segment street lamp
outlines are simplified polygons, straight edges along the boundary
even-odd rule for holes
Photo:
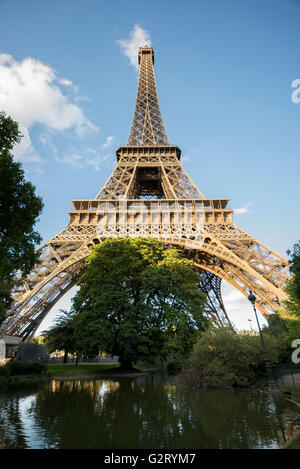
[[[269,378],[269,388],[272,389],[276,389],[277,387],[273,374],[273,368],[270,363],[265,346],[262,333],[259,322],[255,305],[256,298],[254,294],[253,294],[251,290],[249,290],[250,295],[249,293],[248,299],[251,303],[253,307],[257,323],[260,336],[262,345],[263,353],[265,364]]]

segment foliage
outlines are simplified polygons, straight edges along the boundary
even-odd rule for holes
[[[43,335],[39,335],[41,336],[34,337],[30,339],[30,341],[32,344],[45,345],[45,337]]]
[[[43,342],[46,346],[49,353],[54,352],[58,350],[64,350],[65,354],[64,358],[64,362],[66,362],[68,353],[76,353],[76,347],[74,339],[74,320],[73,313],[64,310],[60,310],[61,314],[56,320],[53,326],[47,331],[43,331]]]
[[[20,142],[22,136],[19,131],[17,122],[13,121],[13,119],[5,114],[4,112],[0,112],[0,154],[4,151],[8,151],[12,150],[14,145]]]
[[[4,366],[0,367],[0,376],[5,376],[5,377],[21,375],[29,375],[33,374],[38,375],[46,373],[47,369],[47,365],[43,363],[39,362],[28,362],[16,361],[12,361]]]
[[[290,257],[289,261],[291,262],[291,266],[290,268],[292,275],[293,273],[292,291],[293,297],[298,298],[296,299],[300,300],[300,240],[299,242],[294,244],[292,251],[288,250],[287,253]]]
[[[290,256],[291,268],[290,266],[291,276],[287,282],[285,290],[289,298],[284,302],[285,309],[279,312],[280,317],[285,320],[289,333],[288,340],[290,343],[295,339],[300,339],[300,241],[294,245],[292,251],[287,251]]]
[[[274,356],[273,361],[275,363],[286,363],[291,361],[291,355],[293,350],[291,347],[291,342],[288,328],[287,323],[278,313],[274,313],[269,316],[268,321],[268,326],[264,326],[262,330],[265,343],[267,340],[270,356]]]
[[[9,377],[11,373],[11,371],[9,367],[7,366],[9,365],[3,365],[5,366],[0,366],[0,378],[3,377]]]
[[[7,366],[10,368],[11,372],[11,376],[20,375],[35,374],[39,375],[45,373],[47,370],[47,366],[45,363],[37,362],[29,362],[15,361],[11,361],[13,362],[9,362]]]
[[[177,250],[167,250],[162,242],[146,238],[119,238],[108,239],[93,249],[87,263],[86,270],[78,282],[80,289],[74,298],[75,326],[75,338],[80,352],[85,355],[95,355],[100,350],[109,354],[119,356],[122,368],[130,368],[133,361],[152,361],[156,358],[187,356],[192,347],[198,330],[207,328],[207,322],[202,313],[205,297],[199,290],[200,276],[195,270],[192,262],[181,257]]]
[[[204,387],[247,387],[256,384],[266,377],[266,372],[260,336],[245,331],[238,333],[229,328],[211,328],[199,336],[187,365],[183,371],[182,376],[183,381],[190,383],[188,384]],[[280,363],[282,350],[275,336],[269,334],[264,334],[264,341],[271,364]]]
[[[18,283],[25,276],[31,271],[38,258],[34,246],[41,241],[39,234],[33,228],[42,209],[43,205],[41,198],[35,195],[35,188],[30,182],[26,182],[21,164],[13,161],[13,157],[10,152],[15,144],[19,142],[21,138],[17,123],[10,118],[6,116],[4,112],[0,112],[0,260],[0,324],[3,319],[5,312],[12,300],[11,291]]]

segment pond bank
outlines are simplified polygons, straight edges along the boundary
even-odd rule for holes
[[[289,440],[289,441],[284,444],[280,449],[300,449],[300,431],[299,429]],[[299,413],[300,411],[300,401],[296,400],[293,399],[294,395],[292,392],[289,392],[285,391],[283,395],[284,398],[290,402],[297,405],[299,408]],[[296,397],[296,398],[297,400],[300,395],[300,389],[298,394],[298,392],[295,393]]]
[[[147,367],[145,366],[140,369],[126,371],[122,370],[118,371],[118,365],[86,364],[80,365],[65,364],[61,365],[47,365],[47,372],[39,375],[34,374],[6,376],[0,376],[0,392],[2,387],[24,384],[29,384],[52,380],[78,380],[82,379],[87,380],[105,379],[134,378],[149,374],[160,372],[165,372],[165,368],[159,367]]]

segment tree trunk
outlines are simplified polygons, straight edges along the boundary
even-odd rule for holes
[[[132,361],[133,360],[126,360],[121,358],[123,357],[120,357],[119,360],[120,364],[119,371],[136,371],[133,366]]]
[[[68,353],[65,349],[64,354],[63,363],[67,363],[68,357]]]

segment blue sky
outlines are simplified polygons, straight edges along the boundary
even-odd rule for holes
[[[115,149],[127,141],[134,109],[138,74],[132,61],[132,51],[142,37],[149,37],[155,50],[155,71],[162,114],[170,141],[181,148],[184,166],[205,197],[229,197],[232,208],[239,209],[234,219],[237,225],[281,255],[300,238],[299,192],[300,104],[292,101],[292,82],[300,78],[299,41],[300,37],[300,0],[171,0],[144,2],[135,1],[65,0],[47,2],[38,0],[0,0],[0,107],[20,123],[24,136],[23,141],[16,150],[16,158],[22,161],[28,178],[35,184],[37,193],[43,197],[45,207],[37,227],[45,242],[66,226],[72,199],[94,198],[115,166]],[[235,322],[240,308],[250,308],[237,294],[226,289],[225,293]],[[127,41],[127,56],[119,41]],[[243,326],[248,327],[248,317],[245,311]]]

